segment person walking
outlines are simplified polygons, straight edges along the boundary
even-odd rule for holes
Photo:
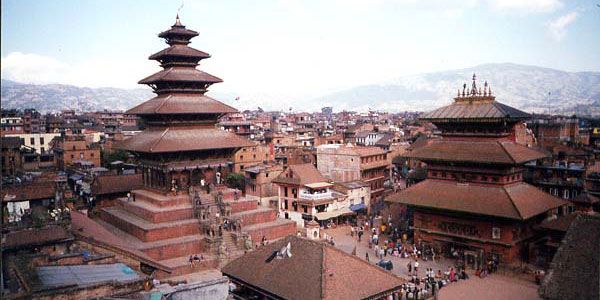
[[[418,275],[418,272],[419,262],[415,260],[414,269],[416,275]]]
[[[412,263],[409,261],[407,265],[409,275],[410,274],[412,273]]]
[[[369,255],[367,251],[365,254],[365,258],[368,263],[369,261]]]

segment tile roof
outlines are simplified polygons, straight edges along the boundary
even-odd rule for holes
[[[420,119],[432,122],[446,120],[467,120],[496,119],[500,120],[505,119],[527,119],[531,117],[529,114],[517,109],[495,101],[475,101],[471,102],[467,101],[458,101],[451,104],[426,113],[420,117]]]
[[[430,208],[441,210],[452,211],[520,220],[525,220],[566,204],[567,202],[542,191],[533,186],[522,182],[508,185],[481,184],[469,183],[459,183],[455,181],[428,179],[387,197],[386,201],[396,203],[406,204],[410,206]]]
[[[363,299],[398,289],[405,281],[395,275],[365,261],[326,244],[294,236],[289,236],[283,239],[253,251],[231,262],[221,269],[223,274],[235,280],[240,281],[264,291],[269,294],[286,299]],[[290,242],[292,256],[280,259],[276,258],[269,262],[266,260],[275,252],[286,246]]]
[[[4,136],[6,137],[0,137],[1,141],[0,145],[1,144],[3,149],[16,149],[20,148],[22,144],[21,142],[21,138],[19,137]]]
[[[561,244],[554,257],[549,270],[540,289],[540,295],[545,299],[600,299],[600,215],[580,214],[573,222],[569,228]]]
[[[431,141],[427,144],[413,149],[406,157],[413,158],[427,162],[428,161],[470,162],[482,163],[511,164],[521,164],[530,161],[548,157],[547,153],[512,142],[508,141],[452,141],[443,139],[439,140]]]
[[[204,95],[184,94],[172,94],[170,95],[160,95],[142,103],[130,109],[125,113],[130,114],[141,115],[152,114],[221,114],[238,112],[236,109],[210,97]]]
[[[200,129],[189,126],[190,127],[172,127],[147,129],[132,137],[121,142],[121,148],[125,150],[137,152],[154,153],[182,151],[192,151],[213,149],[234,148],[253,146],[254,143],[233,133],[214,128],[208,128]]]
[[[547,219],[542,222],[539,226],[541,228],[558,231],[565,232],[567,231],[569,227],[581,212],[577,211],[570,214],[557,217],[558,218]]]
[[[142,186],[143,184],[142,174],[133,174],[131,175],[112,175],[96,176],[93,181],[91,186],[92,194],[97,195],[129,192]]]
[[[571,202],[586,204],[594,204],[600,202],[600,198],[596,196],[592,195],[587,192],[583,192],[576,197],[570,200],[573,201]]]
[[[23,183],[19,185],[4,186],[2,190],[2,196],[3,202],[14,202],[23,201],[40,200],[53,198],[55,197],[56,185],[53,181],[44,181],[43,182]],[[15,197],[6,198],[7,195]]]
[[[73,238],[62,226],[49,226],[42,228],[34,228],[10,232],[5,234],[5,240],[3,244],[3,249],[16,249],[44,245],[68,240]]]
[[[145,78],[139,81],[138,83],[143,84],[152,84],[162,82],[176,81],[181,82],[181,81],[194,82],[217,83],[222,82],[222,79],[219,78],[202,71],[198,70],[194,68],[186,67],[169,67]]]
[[[209,58],[210,56],[209,54],[204,52],[185,45],[175,44],[156,53],[150,56],[149,59],[159,59],[163,57],[172,56],[184,57],[205,58]]]
[[[310,163],[303,164],[291,165],[288,167],[289,171],[284,171],[276,178],[271,182],[278,183],[285,183],[290,184],[303,185],[320,182],[329,182],[330,180],[325,177]],[[285,177],[288,172],[293,172],[293,177]]]

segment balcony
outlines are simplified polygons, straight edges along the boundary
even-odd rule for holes
[[[313,194],[307,193],[300,193],[299,198],[309,200],[315,200],[332,199],[333,197],[332,193],[330,192],[326,192],[328,193],[317,193]]]
[[[360,168],[362,169],[360,170],[365,170],[377,168],[385,167],[387,168],[390,163],[388,160],[377,160],[379,161],[375,161],[366,163],[361,163]]]

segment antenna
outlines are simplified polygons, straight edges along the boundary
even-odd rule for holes
[[[181,4],[177,11],[177,14],[179,14],[181,10],[184,6],[184,1],[182,0],[181,3]]]

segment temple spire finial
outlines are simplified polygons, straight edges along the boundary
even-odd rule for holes
[[[183,26],[180,21],[179,13],[177,13],[176,17],[176,21],[174,25],[175,26]]]

